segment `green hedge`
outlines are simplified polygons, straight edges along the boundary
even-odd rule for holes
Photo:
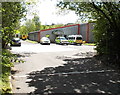
[[[14,65],[14,62],[24,62],[22,60],[18,60],[16,55],[12,54],[9,50],[5,49],[2,50],[2,55],[0,56],[2,60],[2,62],[0,62],[0,64],[2,68],[2,73],[0,74],[1,78],[0,76],[1,79],[0,84],[2,84],[1,87],[1,89],[0,89],[2,93],[2,94],[7,93],[11,93],[10,82],[9,77],[11,73],[11,67],[15,66]]]

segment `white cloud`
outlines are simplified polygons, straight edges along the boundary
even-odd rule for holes
[[[61,23],[65,24],[68,23],[75,23],[78,18],[78,17],[75,13],[74,11],[68,11],[70,12],[65,15],[61,15],[55,14],[58,12],[59,8],[56,7],[57,0],[44,0],[39,2],[38,2],[34,8],[33,7],[32,11],[36,11],[39,16],[40,16],[40,20],[42,24],[49,24],[56,23],[54,24]],[[26,17],[28,18],[32,18],[32,16],[30,15],[28,16]]]

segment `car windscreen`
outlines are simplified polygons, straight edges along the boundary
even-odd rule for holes
[[[15,42],[19,42],[21,40],[19,39],[14,39],[11,41]]]
[[[60,38],[60,40],[68,40],[65,38]]]
[[[40,40],[49,40],[49,38],[44,37]]]
[[[75,37],[68,37],[69,40],[75,40]]]
[[[82,40],[82,37],[77,37],[76,40]]]

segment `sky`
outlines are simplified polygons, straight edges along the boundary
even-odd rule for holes
[[[31,13],[36,12],[37,14],[40,18],[41,24],[44,25],[50,25],[54,23],[55,24],[61,24],[74,23],[78,20],[79,16],[76,15],[74,11],[70,11],[66,10],[65,13],[63,11],[61,14],[60,9],[61,8],[56,7],[56,4],[58,0],[41,0],[41,1],[36,3],[36,5],[31,7],[29,10]],[[28,13],[27,18],[29,19],[33,18],[33,14]]]

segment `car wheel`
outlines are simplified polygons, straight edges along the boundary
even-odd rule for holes
[[[82,45],[81,43],[80,46]]]
[[[60,45],[62,45],[61,41],[59,44]]]

